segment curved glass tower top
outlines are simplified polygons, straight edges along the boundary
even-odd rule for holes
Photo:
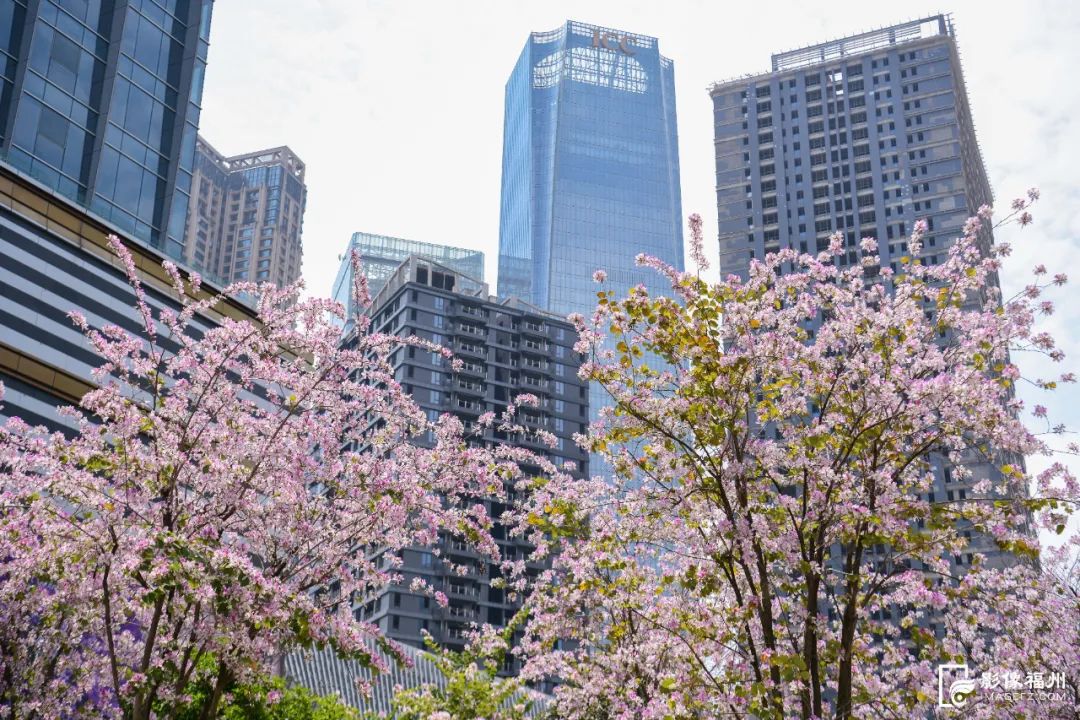
[[[601,268],[608,272],[607,288],[623,293],[635,284],[658,285],[655,272],[634,266],[637,253],[648,253],[682,268],[683,252],[680,188],[672,61],[660,55],[656,38],[570,21],[555,31],[531,34],[506,86],[499,258],[499,295],[514,296],[554,313],[589,312],[595,307],[597,286],[592,279],[593,270]]]

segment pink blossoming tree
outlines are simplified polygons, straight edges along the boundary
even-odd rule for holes
[[[493,559],[499,556],[480,497],[500,497],[517,476],[521,450],[468,448],[460,423],[448,415],[432,423],[395,381],[388,357],[404,341],[370,331],[366,317],[357,317],[356,343],[340,348],[340,329],[329,320],[343,309],[328,300],[298,300],[299,289],[237,284],[224,293],[247,292],[258,298],[257,321],[226,319],[202,335],[191,324],[212,309],[222,298],[196,299],[199,281],[166,264],[179,310],[152,312],[128,251],[113,237],[138,301],[143,333],[136,337],[115,326],[94,327],[78,312],[71,315],[105,362],[95,375],[100,387],[82,398],[82,409],[67,409],[79,431],[72,437],[46,434],[14,419],[0,426],[0,716],[13,718],[168,717],[182,710],[193,678],[212,689],[201,714],[211,718],[230,687],[273,666],[285,652],[326,645],[379,669],[403,658],[373,625],[353,619],[352,603],[399,577],[393,551],[409,545],[434,545],[441,531],[465,539]],[[434,448],[413,442],[424,432],[434,438]],[[173,353],[162,349],[165,336],[180,347]],[[380,561],[368,557],[378,547],[387,550]]]
[[[533,613],[525,646],[530,677],[560,677],[559,710],[569,718],[924,718],[937,711],[937,665],[967,662],[976,670],[1063,672],[1068,700],[997,698],[982,689],[955,698],[981,717],[1075,717],[1080,619],[1075,578],[1047,559],[1039,566],[1038,530],[1061,533],[1080,490],[1065,466],[1055,463],[1032,479],[1025,471],[1024,456],[1052,453],[1051,440],[1026,428],[1015,385],[1022,377],[1011,356],[1023,350],[1063,359],[1050,337],[1036,329],[1036,318],[1053,310],[1043,291],[1067,280],[1037,268],[1035,281],[1018,297],[1002,300],[995,279],[1008,247],[988,243],[988,207],[968,222],[940,265],[920,262],[925,225],[918,224],[897,273],[880,264],[876,240],[861,241],[861,261],[847,268],[843,236],[835,235],[827,251],[811,256],[784,249],[752,263],[748,278],[729,277],[714,284],[641,255],[639,264],[653,267],[671,284],[670,298],[635,287],[625,299],[602,290],[592,319],[577,317],[581,352],[591,354],[582,374],[609,390],[612,406],[582,441],[607,458],[615,477],[592,483],[544,483],[521,518],[555,538],[562,552],[532,597]],[[1035,190],[1003,222],[1027,225]],[[691,218],[694,258],[703,267],[700,218]],[[1045,389],[1073,377],[1036,381]],[[950,492],[931,492],[944,480]]]

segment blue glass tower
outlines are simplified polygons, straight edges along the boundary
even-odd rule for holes
[[[183,257],[183,244],[213,0],[8,0],[0,3],[0,159],[49,188],[87,208],[126,233],[177,258]]]
[[[682,268],[683,248],[677,136],[672,61],[660,55],[656,38],[570,21],[555,31],[531,34],[506,85],[498,283],[500,296],[515,296],[552,313],[589,312],[595,307],[597,287],[591,276],[596,268],[607,270],[609,288],[623,293],[635,284],[657,285],[655,272],[635,267],[634,258],[639,253],[651,254]]]

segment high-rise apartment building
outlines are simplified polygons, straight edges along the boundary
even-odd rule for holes
[[[348,309],[350,318],[355,311],[352,300],[352,252],[357,252],[363,274],[367,281],[370,294],[374,296],[404,261],[414,255],[443,265],[475,282],[482,283],[484,279],[484,256],[481,251],[356,231],[352,236],[344,253],[330,296]]]
[[[929,227],[920,259],[929,265],[942,262],[967,218],[993,199],[975,133],[950,16],[939,15],[772,56],[772,72],[717,83],[709,90],[714,104],[716,173],[721,272],[746,276],[750,263],[784,247],[813,254],[827,248],[832,233],[843,233],[847,253],[837,259],[842,266],[861,262],[860,238],[877,237],[882,264],[898,271],[900,258],[909,253],[907,240],[916,221],[925,219]],[[1010,458],[996,464],[972,453],[969,479],[956,478],[944,457],[932,461],[936,480],[929,501],[964,500],[972,484],[986,477],[1001,481],[998,464],[1023,462],[1023,458]],[[974,550],[998,561],[1011,561],[976,533],[969,531]],[[972,552],[951,558],[959,573],[973,561]],[[989,227],[980,240],[993,243]]]
[[[402,263],[376,294],[370,310],[374,331],[425,338],[452,350],[462,366],[455,370],[442,355],[403,345],[392,356],[397,379],[434,421],[443,413],[452,413],[477,434],[470,442],[488,445],[509,443],[532,450],[559,464],[574,462],[575,474],[586,475],[589,456],[574,443],[573,434],[583,431],[588,421],[588,390],[577,375],[580,359],[573,349],[577,336],[570,322],[512,299],[500,300],[489,296],[487,286],[442,264],[415,256]],[[441,542],[438,557],[427,547],[404,550],[400,570],[407,579],[357,608],[357,615],[378,625],[389,638],[422,647],[421,631],[426,630],[442,645],[461,650],[470,622],[504,625],[521,606],[491,582],[499,577],[498,567],[487,562],[468,545],[446,537]],[[526,392],[539,397],[539,407],[518,407],[516,418],[525,427],[545,430],[555,435],[559,445],[551,449],[531,435],[513,435],[494,428],[480,429],[474,423],[488,410],[500,415],[517,396]],[[497,524],[493,531],[504,558],[523,558],[532,549]],[[409,592],[409,580],[418,575],[449,596],[450,606],[444,609],[424,594]],[[486,498],[489,512],[496,518],[506,509],[499,503]],[[464,576],[448,570],[447,562],[469,568]],[[527,474],[541,474],[538,466],[522,465]],[[516,661],[510,660],[504,672],[517,672]]]
[[[200,136],[197,143],[195,167],[185,234],[184,259],[187,264],[224,282],[237,281],[274,282],[281,287],[300,278],[302,258],[302,226],[306,202],[305,165],[292,150],[285,146],[227,157],[216,150]]]
[[[859,262],[858,240],[869,235],[880,239],[883,264],[895,264],[907,251],[907,237],[917,219],[926,219],[930,228],[924,248],[924,261],[932,264],[943,260],[945,250],[970,215],[991,199],[991,190],[976,139],[950,17],[940,15],[772,56],[772,72],[715,84],[710,91],[714,106],[717,198],[722,272],[745,273],[751,260],[782,247],[813,253],[826,247],[831,233],[843,232],[848,250],[845,263]]]
[[[10,166],[86,208],[127,235],[163,251],[168,257],[183,258],[184,232],[208,46],[212,0],[163,3],[140,0],[65,2],[58,0],[8,0],[0,4],[0,157]]]
[[[562,27],[530,36],[506,85],[499,254],[499,295],[515,296],[564,318],[571,312],[590,313],[595,307],[598,287],[592,276],[597,268],[608,272],[605,288],[624,296],[635,285],[663,289],[664,283],[653,270],[636,266],[635,257],[644,252],[682,269],[684,260],[673,62],[660,54],[657,38],[570,21]],[[594,417],[610,400],[604,389],[594,382],[590,402]]]

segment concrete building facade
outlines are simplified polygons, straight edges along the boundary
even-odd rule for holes
[[[456,371],[443,356],[413,347],[398,348],[393,357],[397,379],[434,421],[443,413],[454,413],[469,429],[484,412],[502,413],[518,394],[531,393],[540,399],[539,407],[520,407],[516,416],[525,427],[547,430],[558,438],[558,446],[550,449],[531,436],[512,435],[489,428],[469,441],[488,446],[509,443],[527,448],[559,464],[573,463],[575,475],[586,476],[589,456],[574,444],[573,434],[583,431],[588,421],[588,386],[576,376],[581,359],[573,350],[576,334],[569,322],[513,299],[499,300],[488,295],[488,286],[437,262],[414,256],[405,261],[377,293],[370,311],[373,330],[404,336],[418,336],[451,349],[462,364]],[[402,554],[405,584],[391,588],[357,608],[357,615],[377,624],[391,638],[420,648],[422,631],[427,631],[443,646],[461,650],[470,622],[504,625],[521,606],[491,582],[499,576],[498,568],[482,559],[471,547],[447,537],[441,540],[439,557],[428,548],[411,548]],[[409,580],[418,575],[449,596],[450,607],[443,609],[426,596],[408,591]],[[504,557],[521,558],[532,549],[497,525],[494,531]],[[499,502],[484,500],[493,518],[505,510]],[[470,569],[465,575],[458,575],[446,567],[446,560]],[[524,472],[540,474],[540,467],[525,465]],[[518,671],[512,659],[504,670],[509,674]]]
[[[224,156],[200,136],[197,143],[195,169],[185,232],[184,261],[192,267],[222,282],[243,281],[272,282],[280,286],[289,284],[300,278],[302,259],[302,228],[306,202],[305,165],[290,148],[285,146],[232,156]]]
[[[722,273],[745,274],[751,260],[784,247],[812,253],[827,247],[830,234],[842,231],[847,245],[846,264],[859,262],[858,240],[866,236],[880,239],[883,263],[892,264],[907,252],[906,240],[916,220],[925,219],[929,225],[923,261],[937,264],[967,218],[993,198],[976,137],[950,17],[940,15],[772,56],[772,72],[716,83],[710,90],[714,110],[717,202]]]
[[[783,248],[814,254],[827,248],[832,234],[842,233],[846,251],[836,260],[842,267],[860,264],[863,253],[858,242],[865,237],[878,238],[881,266],[900,271],[900,258],[909,254],[908,238],[917,220],[926,220],[928,229],[919,258],[925,265],[942,263],[966,220],[993,199],[966,93],[955,33],[950,16],[938,15],[772,56],[772,71],[717,83],[710,89],[715,119],[716,183],[721,273],[746,276],[751,263]],[[973,484],[987,477],[1000,484],[1002,464],[1023,465],[1023,457],[989,457],[971,450],[963,460],[972,475],[962,479],[945,457],[933,455],[929,461],[936,480],[925,498],[931,502],[965,501]],[[949,557],[956,576],[965,573],[978,551],[992,563],[1011,564],[1017,558],[999,550],[989,538],[966,526],[961,530],[970,541],[968,551]],[[985,227],[979,239],[987,249],[993,242],[992,231]]]

